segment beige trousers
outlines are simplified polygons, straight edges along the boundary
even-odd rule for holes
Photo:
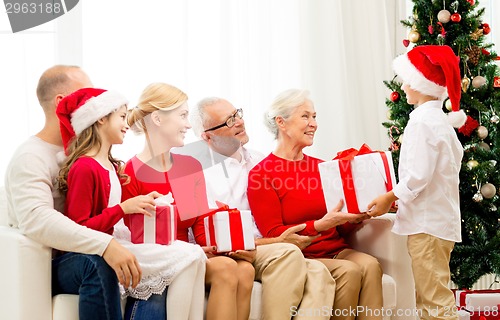
[[[333,259],[317,259],[327,267],[336,283],[335,300],[331,319],[339,319],[346,320],[350,319],[369,320],[378,320],[382,319],[383,311],[382,280],[382,269],[377,259],[370,255],[351,249],[344,249]]]
[[[411,258],[416,292],[416,304],[422,319],[441,319],[454,320],[458,319],[455,303],[455,298],[452,292],[448,287],[450,279],[450,271],[449,266],[450,256],[454,246],[454,242],[441,239],[431,235],[425,234],[417,234],[413,235],[409,235],[407,241],[408,251]]]
[[[330,309],[334,300],[335,284],[327,269],[322,264],[304,258],[300,249],[296,245],[285,243],[277,243],[257,246],[256,257],[254,264],[256,280],[261,281],[262,285],[263,320],[290,320],[293,315],[295,320],[317,320],[330,319],[328,314],[310,316],[309,310],[321,310],[326,308]]]

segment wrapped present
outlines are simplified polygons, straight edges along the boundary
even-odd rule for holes
[[[500,313],[497,311],[472,312],[471,312],[464,310],[459,310],[458,317],[459,315],[459,320],[500,320]]]
[[[250,210],[243,210],[231,209],[226,206],[222,206],[204,218],[205,233],[208,246],[216,246],[218,253],[235,251],[238,250],[255,250],[255,243],[253,233],[253,222]]]
[[[334,208],[340,200],[343,200],[344,206],[341,210],[353,213],[357,213],[366,212],[368,204],[378,196],[391,190],[396,184],[395,175],[391,153],[390,151],[382,152],[373,151],[365,144],[358,150],[354,149],[350,149],[340,152],[333,160],[324,162],[319,164],[319,170],[325,199],[328,211]]]
[[[468,311],[473,312],[494,311],[498,311],[498,306],[500,303],[500,290],[456,290],[455,292],[456,302],[457,306]]]
[[[174,205],[172,205],[173,199],[170,193],[167,195],[155,199],[156,209],[150,213],[153,215],[151,217],[141,214],[134,214],[128,215],[127,224],[131,233],[131,241],[134,243],[154,243],[168,245],[175,241],[177,238],[177,211]]]

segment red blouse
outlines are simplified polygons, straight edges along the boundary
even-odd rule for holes
[[[188,242],[188,228],[192,227],[196,242],[202,246],[206,245],[203,220],[197,217],[209,211],[206,193],[205,181],[201,164],[195,159],[189,156],[174,154],[172,153],[173,164],[171,168],[168,172],[161,172],[154,169],[144,163],[136,157],[134,157],[128,161],[125,168],[125,172],[130,178],[130,183],[124,185],[122,191],[122,201],[140,195],[144,195],[154,191],[158,192],[165,195],[171,192],[179,214],[177,231],[179,240]],[[128,225],[127,215],[125,215],[124,222]]]
[[[314,227],[314,221],[323,217],[327,212],[318,166],[322,160],[305,155],[301,161],[289,161],[278,157],[271,153],[250,171],[249,176],[247,194],[251,210],[260,231],[266,237],[276,237],[282,234],[286,229],[299,224],[306,223],[306,228],[299,234],[312,236],[318,234]],[[306,257],[315,258],[330,258],[349,246],[339,233],[347,230],[351,226],[346,224],[344,228],[334,228],[321,232],[321,236],[313,241],[303,252]]]

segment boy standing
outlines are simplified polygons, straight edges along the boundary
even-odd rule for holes
[[[461,81],[458,58],[449,46],[422,45],[414,48],[406,54],[400,56],[395,59],[393,65],[395,71],[402,80],[408,103],[414,105],[405,132],[404,141],[401,147],[399,167],[399,182],[393,190],[374,199],[368,206],[369,214],[376,217],[387,212],[394,201],[399,199],[399,206],[393,230],[397,234],[408,235],[407,247],[412,260],[412,268],[415,282],[417,307],[423,319],[457,319],[454,295],[448,287],[450,276],[449,262],[454,243],[461,241],[461,224],[459,198],[459,174],[463,152],[463,148],[452,126],[459,127],[465,123],[465,113],[459,109]],[[447,115],[442,110],[443,101],[447,92],[454,110]]]

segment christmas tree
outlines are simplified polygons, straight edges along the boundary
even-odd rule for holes
[[[457,130],[457,135],[465,149],[460,175],[460,193],[462,224],[462,242],[456,244],[450,262],[452,281],[460,288],[470,288],[483,275],[491,273],[500,275],[500,215],[497,209],[500,205],[500,197],[498,193],[500,185],[500,134],[499,130],[500,100],[500,84],[499,69],[494,60],[498,59],[496,53],[491,50],[493,44],[485,43],[485,37],[490,31],[489,25],[480,19],[485,11],[475,0],[414,0],[413,16],[400,22],[410,29],[407,39],[402,40],[405,46],[432,45],[449,45],[459,58],[462,80],[462,93],[460,107],[467,115],[466,124]],[[398,164],[400,146],[404,141],[404,131],[413,107],[406,102],[405,95],[397,78],[383,82],[392,92],[386,102],[389,109],[387,114],[389,121],[382,124],[388,129],[396,169]],[[443,111],[448,112],[451,108],[451,103],[447,99],[443,104]]]

